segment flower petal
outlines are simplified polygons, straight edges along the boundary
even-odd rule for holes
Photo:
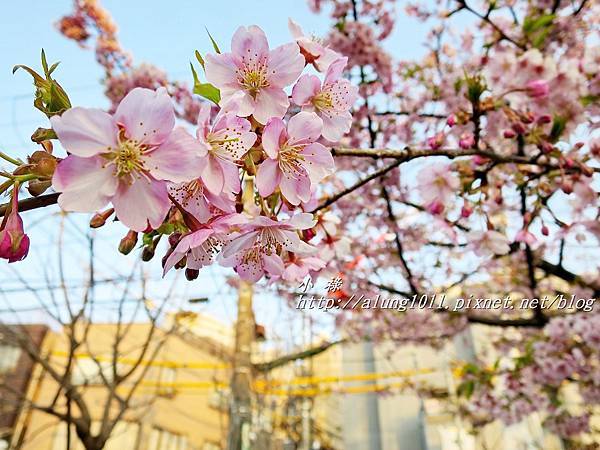
[[[277,157],[282,141],[287,139],[286,126],[282,119],[278,118],[271,118],[264,128],[262,136],[262,146],[269,157],[275,159]]]
[[[247,28],[242,26],[237,29],[232,38],[231,49],[233,54],[243,59],[246,64],[251,63],[262,59],[265,60],[269,53],[269,47],[265,32],[259,27],[254,25]]]
[[[71,154],[83,157],[88,157],[107,152],[111,149],[117,146],[118,127],[110,114],[98,109],[92,109],[77,107],[66,110],[61,116],[54,116],[50,118],[50,122],[60,141],[63,147]]]
[[[224,177],[223,170],[221,166],[215,157],[211,153],[206,159],[206,164],[201,173],[201,177],[203,182],[210,192],[216,195],[220,194],[223,190],[224,184]]]
[[[301,76],[295,85],[292,90],[292,99],[295,104],[302,106],[309,105],[313,97],[319,93],[321,86],[321,81],[316,75],[306,74]]]
[[[155,91],[153,90],[138,87],[130,91],[120,103],[115,113],[115,118],[117,122],[125,127],[127,137],[149,145],[159,145],[167,139],[175,124],[175,115],[173,105],[169,96],[165,88],[160,88]]]
[[[298,79],[304,68],[305,60],[301,53],[298,45],[294,42],[282,45],[269,52],[268,69],[268,77],[269,81],[272,86],[282,88],[288,86]]]
[[[252,114],[257,121],[262,124],[266,124],[271,117],[282,118],[285,114],[289,106],[289,100],[287,95],[283,89],[272,87],[261,89],[257,96],[254,110]]]
[[[169,136],[166,141],[154,150],[144,155],[145,166],[156,179],[169,181],[177,183],[189,181],[197,178],[202,168],[202,164],[201,155],[206,155],[207,151],[203,145],[182,128],[177,128]]]
[[[333,112],[329,114],[322,114],[323,125],[322,136],[327,140],[331,142],[337,142],[350,130],[352,122],[352,115],[347,111],[340,113]]]
[[[310,198],[311,194],[310,187],[310,180],[307,172],[303,170],[299,173],[294,175],[294,177],[283,173],[280,184],[281,193],[291,204],[298,205],[302,202],[307,202]]]
[[[315,184],[319,182],[324,178],[334,172],[335,168],[335,164],[330,151],[326,147],[319,143],[314,143],[304,148],[302,154],[305,160],[304,165],[308,172],[312,183]]]
[[[324,85],[332,84],[341,78],[343,71],[346,66],[348,59],[347,57],[342,57],[337,59],[330,64],[328,68],[325,76]]]
[[[264,197],[271,195],[279,184],[281,179],[281,172],[277,160],[272,159],[268,159],[259,165],[256,177],[256,185],[261,196]]]
[[[238,68],[236,60],[231,54],[207,54],[205,62],[205,72],[207,81],[216,87],[222,89],[227,87],[232,88],[238,86],[237,76],[236,72]]]
[[[322,129],[323,123],[322,119],[316,114],[312,112],[302,111],[290,118],[287,129],[289,137],[288,140],[290,144],[303,143],[310,143],[315,141],[320,137]]]
[[[94,212],[105,206],[117,189],[117,179],[114,175],[112,169],[103,167],[105,162],[102,157],[83,158],[75,155],[70,155],[59,163],[54,173],[52,181],[53,188],[58,192],[62,192],[57,202],[63,210],[81,212]]]
[[[141,178],[135,180],[133,184],[123,183],[120,184],[112,201],[117,216],[121,222],[132,230],[140,232],[148,229],[148,222],[153,229],[158,228],[163,222],[170,208],[171,203],[168,197],[167,188],[165,182]]]

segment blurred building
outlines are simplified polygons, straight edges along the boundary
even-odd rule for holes
[[[136,405],[127,411],[118,423],[105,447],[106,450],[128,450],[132,449],[155,450],[214,450],[223,448],[227,427],[227,404],[223,396],[223,387],[229,380],[229,342],[219,342],[217,333],[200,337],[192,335],[184,329],[170,335],[158,327],[154,330],[156,342],[164,338],[164,344],[152,359],[139,365],[135,371],[146,371],[131,404]],[[112,342],[117,332],[116,323],[90,324],[86,348],[82,348],[77,356],[72,376],[72,383],[80,387],[85,386],[84,397],[90,408],[94,426],[98,427],[106,404],[107,388],[101,381],[101,377],[112,378]],[[44,412],[22,408],[16,423],[11,425],[13,437],[11,447],[26,450],[62,450],[66,448],[67,430],[65,423]],[[53,378],[38,366],[28,368],[30,381],[26,398],[40,405],[50,404],[59,387]],[[125,371],[140,356],[140,348],[152,326],[147,323],[131,323],[129,327],[117,367]],[[63,333],[47,332],[42,344],[52,364],[64,365],[68,346]],[[71,450],[83,450],[73,427]],[[203,323],[210,323],[212,318],[202,317]]]
[[[8,388],[0,398],[0,449],[6,449],[13,436],[13,431],[23,406],[22,398],[29,388],[34,364],[33,360],[28,356],[14,340],[11,333],[0,333],[0,384]],[[39,349],[48,331],[46,325],[4,325],[5,329],[9,331],[13,328],[20,332],[28,335],[34,348]]]

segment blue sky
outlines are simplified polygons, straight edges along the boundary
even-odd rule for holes
[[[166,2],[155,0],[105,0],[101,3],[109,10],[118,25],[121,45],[132,53],[136,63],[145,62],[153,63],[168,73],[171,79],[190,81],[189,63],[196,49],[204,54],[212,50],[204,28],[208,28],[222,49],[227,49],[232,35],[238,26],[256,24],[264,28],[272,47],[290,41],[287,20],[290,16],[302,25],[306,32],[323,36],[331,24],[327,14],[314,15],[303,0],[222,1],[175,0]],[[54,25],[61,16],[71,11],[71,0],[41,1],[15,1],[4,5],[0,21],[3,37],[0,41],[0,149],[12,155],[25,156],[36,149],[28,138],[38,126],[47,126],[46,117],[32,107],[33,88],[30,77],[24,72],[11,73],[14,64],[25,64],[37,69],[39,65],[40,49],[44,48],[50,62],[62,61],[55,76],[68,92],[74,105],[93,107],[106,107],[108,103],[102,93],[102,70],[95,61],[93,51],[83,49],[60,35]],[[58,240],[58,208],[51,207],[44,210],[27,213],[24,218],[33,243],[30,257],[24,262],[7,268],[4,262],[0,267],[0,284],[5,289],[17,288],[21,282],[15,280],[15,269],[36,288],[45,286],[43,271],[49,267],[52,276],[56,278],[56,248]],[[222,271],[210,269],[202,272],[200,280],[193,283],[179,281],[173,297],[175,302],[189,298],[208,296],[214,299],[209,305],[191,308],[207,311],[227,321],[235,320],[235,291],[223,284]],[[98,278],[128,275],[136,258],[133,254],[125,258],[117,252],[116,246],[125,229],[118,224],[111,224],[95,232]],[[86,259],[82,239],[87,231],[88,215],[70,215],[66,226],[64,236],[66,279],[76,286],[85,280]],[[287,310],[277,298],[263,290],[256,295],[257,319],[285,341],[297,334],[294,327],[288,327],[286,318],[299,313]],[[385,44],[395,55],[406,58],[422,53],[425,30],[417,21],[400,15],[396,32]],[[165,282],[160,279],[160,255],[144,267],[152,281],[150,285],[151,296],[158,299],[175,277],[170,274]],[[11,291],[0,304],[36,305],[32,292]],[[115,286],[107,285],[96,289],[100,302],[115,297]],[[25,313],[24,319],[31,321],[43,319],[41,313]],[[330,325],[331,319],[321,314],[317,320]],[[106,308],[106,317],[111,316],[110,308]]]

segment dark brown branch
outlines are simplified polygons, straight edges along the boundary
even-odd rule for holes
[[[343,197],[349,194],[363,186],[369,182],[386,174],[393,169],[399,166],[403,161],[402,159],[398,159],[398,160],[391,164],[379,170],[374,172],[370,175],[361,180],[360,180],[353,185],[330,197],[325,200],[319,205],[310,212],[314,212],[313,213],[328,207]]]
[[[402,265],[406,273],[408,283],[413,294],[418,294],[419,290],[414,282],[413,275],[404,255],[404,251],[402,243],[399,236],[397,222],[387,190],[382,183],[382,196],[386,203],[386,207],[389,219],[393,228],[397,252]]]
[[[31,210],[52,205],[57,203],[58,199],[59,193],[52,193],[50,194],[42,195],[35,197],[30,198],[19,201],[19,208],[18,206],[20,212]],[[4,215],[10,203],[0,205],[0,217]]]

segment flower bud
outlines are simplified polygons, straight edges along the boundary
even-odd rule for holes
[[[552,122],[552,118],[551,116],[546,114],[547,115],[543,115],[538,118],[537,123],[541,125],[550,123]]]
[[[548,236],[549,234],[549,228],[545,225],[543,225],[541,229],[541,233],[545,236]]]
[[[92,218],[90,221],[90,227],[93,228],[97,228],[101,227],[105,225],[107,219],[114,213],[114,209],[113,208],[109,208],[109,209],[103,212],[96,213]]]
[[[529,96],[533,98],[543,98],[548,96],[550,90],[548,81],[543,79],[538,79],[530,81],[526,85],[526,91]]]
[[[52,184],[51,180],[44,181],[36,180],[30,180],[27,187],[29,193],[34,197],[36,197],[40,195],[50,188]]]
[[[459,143],[459,147],[462,149],[470,149],[474,147],[475,143],[475,139],[472,133],[463,133],[460,138]]]
[[[512,125],[512,129],[518,134],[524,134],[526,131],[526,129],[523,123],[519,122],[514,122]]]
[[[505,130],[503,133],[504,138],[510,139],[515,137],[516,135],[515,131],[508,129],[509,130]]]
[[[467,205],[464,205],[461,210],[461,217],[464,218],[469,218],[473,211],[473,208]]]
[[[188,281],[192,281],[198,278],[199,274],[199,270],[195,269],[186,268],[185,272],[185,276]]]
[[[449,127],[453,127],[456,123],[456,116],[453,114],[448,117],[446,122]]]
[[[137,243],[138,239],[138,233],[132,230],[129,230],[125,237],[121,240],[118,248],[121,253],[125,255],[129,254],[135,247]]]
[[[428,205],[427,204],[426,210],[433,215],[438,215],[440,214],[444,211],[444,207],[443,203],[438,200],[435,200]]]
[[[10,211],[4,219],[0,228],[0,258],[7,259],[9,263],[23,260],[28,254],[30,243],[29,237],[25,234],[21,217],[18,214],[18,187],[13,192]]]
[[[434,150],[439,148],[443,145],[445,137],[443,133],[437,133],[436,135],[428,138],[426,142],[429,147]]]

